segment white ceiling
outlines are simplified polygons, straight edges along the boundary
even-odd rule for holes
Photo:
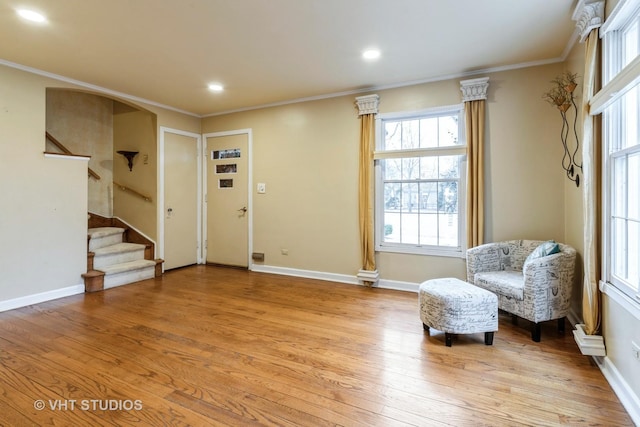
[[[0,64],[32,68],[103,89],[198,115],[206,115],[329,95],[398,86],[405,84],[468,76],[483,72],[561,60],[573,42],[575,25],[571,17],[576,0],[202,0],[0,0]],[[44,24],[25,23],[14,11],[19,7],[27,7],[45,13],[49,21]],[[362,50],[377,46],[383,53],[375,63],[361,59]],[[206,86],[217,81],[227,88],[221,93],[212,93]]]

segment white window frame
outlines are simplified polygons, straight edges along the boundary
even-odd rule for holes
[[[603,114],[603,156],[602,175],[603,201],[602,205],[603,239],[602,257],[603,277],[602,290],[613,296],[634,313],[640,314],[640,283],[632,284],[614,274],[613,208],[615,180],[613,162],[617,159],[640,152],[640,144],[621,149],[619,143],[624,136],[624,106],[617,102],[622,99],[629,90],[636,89],[640,83],[640,54],[630,61],[623,54],[625,40],[624,34],[630,25],[638,25],[640,21],[640,0],[621,0],[601,30],[601,36],[604,40],[603,47],[603,70],[604,86],[593,99],[591,103],[591,114]]]
[[[376,149],[374,153],[375,169],[375,250],[381,252],[388,252],[464,258],[466,253],[466,209],[466,148],[464,103],[416,111],[378,114],[376,118]],[[381,165],[379,160],[387,158],[417,157],[430,156],[449,156],[460,154],[458,192],[458,246],[442,246],[384,242],[384,185]],[[458,115],[458,145],[451,147],[417,148],[404,150],[384,150],[384,122],[389,121],[408,120],[413,119],[445,116],[448,115]]]

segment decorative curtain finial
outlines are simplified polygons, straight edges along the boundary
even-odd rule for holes
[[[605,0],[580,0],[575,8],[572,19],[576,21],[576,28],[580,38],[580,43],[584,42],[592,30],[600,27],[604,22],[604,10]]]
[[[464,102],[476,100],[483,100],[487,99],[487,92],[489,85],[489,77],[481,78],[460,81],[463,101]]]
[[[372,95],[363,96],[359,97],[356,97],[356,103],[359,110],[359,115],[370,114],[377,114],[378,112],[379,97],[376,93]]]

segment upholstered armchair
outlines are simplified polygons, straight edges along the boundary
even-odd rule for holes
[[[467,278],[468,282],[495,293],[498,297],[498,305],[500,309],[514,315],[513,322],[517,323],[518,316],[532,322],[532,340],[540,342],[540,322],[558,319],[558,331],[564,332],[564,320],[569,310],[574,274],[576,253],[575,249],[565,244],[532,240],[513,240],[481,245],[467,250]]]

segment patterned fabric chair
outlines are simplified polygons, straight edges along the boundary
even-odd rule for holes
[[[498,297],[498,308],[514,315],[513,322],[517,323],[518,316],[532,322],[532,340],[540,342],[540,322],[558,319],[558,331],[564,332],[564,320],[569,310],[573,283],[576,253],[575,249],[559,242],[555,248],[559,252],[544,256],[540,256],[539,252],[548,242],[532,240],[513,240],[476,246],[467,250],[467,278],[468,282],[495,293]],[[539,256],[533,259],[527,259],[535,250],[536,253],[530,257]]]

